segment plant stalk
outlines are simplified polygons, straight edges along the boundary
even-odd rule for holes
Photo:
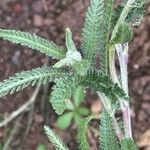
[[[127,95],[129,95],[128,90],[128,75],[127,68],[128,58],[128,54],[127,50],[124,54],[122,51],[121,55],[118,56],[120,65],[121,75],[121,83],[123,88]],[[129,102],[125,101],[122,101],[120,102],[123,115],[124,126],[125,136],[125,137],[130,138],[132,138],[132,134],[131,123]],[[112,41],[115,37],[118,31],[118,29],[120,25],[120,24],[124,22],[127,16],[130,11],[133,4],[134,4],[135,0],[128,0],[118,20],[112,33],[111,40]],[[111,60],[112,59],[113,64],[115,62],[113,62],[115,58],[115,57],[111,58],[108,58]],[[115,52],[111,52],[113,53],[110,55],[114,56],[115,54]],[[113,77],[114,73],[114,72],[111,72],[111,74]],[[117,48],[119,44],[120,45],[119,43],[116,48]],[[115,79],[117,82],[116,78],[115,76]],[[122,56],[125,55],[127,56]],[[111,65],[110,67],[112,67]],[[111,71],[111,69],[109,70]],[[127,47],[128,49],[128,46]],[[118,49],[119,51],[119,48]],[[114,68],[114,65],[113,66]],[[116,77],[116,74],[115,75]]]
[[[121,79],[121,84],[124,91],[126,92],[127,96],[129,95],[128,88],[128,72],[127,70],[128,66],[127,68],[128,62],[128,44],[120,45],[122,44],[118,44],[116,45],[116,49],[118,56],[120,65]],[[131,114],[130,110],[129,101],[121,100],[120,103],[123,115],[124,129],[126,139],[127,138],[132,138],[131,120]]]
[[[109,71],[112,79],[114,83],[117,83],[120,87],[120,84],[117,74],[115,63],[115,46],[110,46],[109,49]]]
[[[118,29],[120,25],[120,24],[124,22],[127,16],[131,9],[133,4],[134,4],[135,0],[128,0],[119,18],[116,24],[112,33],[111,40],[112,41],[116,36],[117,31],[118,33]]]
[[[113,123],[113,124],[117,138],[121,141],[123,138],[123,134],[117,121],[114,114],[115,111],[113,110],[110,102],[109,101],[109,100],[103,93],[97,92],[104,106],[104,107],[106,110],[110,115],[112,119]]]

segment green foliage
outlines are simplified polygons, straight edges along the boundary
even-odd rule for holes
[[[73,41],[72,37],[72,33],[70,29],[68,27],[66,30],[66,46],[68,51],[77,51],[77,50]]]
[[[58,118],[57,121],[57,125],[60,129],[64,129],[68,128],[71,123],[73,116],[73,112],[67,112],[69,113],[65,113]]]
[[[95,91],[99,91],[103,93],[109,97],[111,97],[109,98],[113,101],[119,100],[117,99],[120,98],[129,99],[126,96],[125,92],[118,86],[118,84],[113,83],[113,82],[110,77],[110,76],[107,75],[101,71],[91,70],[89,71],[88,71],[86,76],[82,77],[81,82],[81,84],[85,86],[85,87],[89,87]]]
[[[2,82],[0,82],[0,95],[1,97],[6,95],[10,93],[11,94],[15,92],[25,88],[30,85],[33,86],[36,84],[38,85],[45,84],[48,82],[50,82],[58,78],[65,76],[68,73],[65,70],[61,69],[56,69],[49,67],[40,67],[42,68],[31,69],[33,70],[26,71],[19,73],[18,73],[14,76],[10,77]]]
[[[91,66],[91,62],[90,64],[89,60],[83,59],[79,62],[76,62],[73,67],[73,70],[79,75],[85,75]]]
[[[50,102],[51,102],[54,109],[57,114],[62,114],[67,107],[68,99],[69,101],[73,93],[78,86],[84,86],[84,87],[93,89],[95,92],[98,91],[102,92],[103,93],[109,97],[112,101],[112,102],[116,101],[120,98],[128,99],[125,93],[118,85],[119,84],[114,84],[112,80],[111,80],[109,76],[100,71],[92,70],[91,70],[87,72],[87,75],[83,76],[75,75],[71,75],[67,77],[57,80],[56,85],[54,85],[52,94],[51,95]]]
[[[100,41],[101,32],[100,31],[100,21],[102,16],[101,15],[101,1],[99,0],[91,0],[91,6],[89,7],[87,12],[86,15],[83,31],[83,40],[81,48],[83,52],[84,56],[86,59],[90,59],[91,60],[98,50],[99,49]]]
[[[126,23],[121,23],[118,29],[118,33],[117,31],[116,36],[111,42],[111,44],[114,43],[112,44],[122,43],[126,43],[130,41],[131,41],[131,40],[133,36],[133,31],[130,25]]]
[[[56,84],[53,88],[53,93],[52,91],[50,102],[51,102],[53,107],[58,114],[62,114],[67,107],[67,103],[70,99],[72,95],[72,94],[78,86],[84,86],[87,88],[89,87],[95,91],[99,91],[107,95],[113,101],[115,101],[119,99],[120,98],[128,99],[126,96],[125,92],[116,84],[113,83],[109,76],[100,71],[93,70],[89,70],[91,71],[88,71],[86,76],[81,76],[77,75],[75,76],[71,75],[65,78],[64,78],[57,80]]]
[[[89,109],[85,107],[79,107],[78,110],[79,113],[82,117],[82,115],[85,116],[89,114]]]
[[[54,132],[54,131],[49,128],[50,127],[44,126],[45,132],[47,135],[49,139],[54,145],[56,150],[70,150],[68,148],[63,142]]]
[[[89,7],[87,12],[84,26],[83,31],[83,40],[81,50],[82,48],[85,58],[92,60],[94,55],[94,58],[96,54],[100,54],[101,58],[101,69],[104,71],[108,70],[107,65],[108,58],[107,57],[108,49],[107,45],[109,40],[109,34],[111,17],[113,6],[114,0],[92,0],[91,2],[91,6]]]
[[[81,87],[76,88],[75,92],[73,96],[73,101],[74,102],[70,101],[71,102],[73,107],[71,108],[73,109],[67,109],[69,112],[62,114],[57,120],[57,126],[61,129],[65,129],[70,125],[72,120],[74,120],[75,124],[77,125],[79,124],[82,117],[83,116],[85,116],[89,114],[89,109],[85,107],[81,106],[80,106],[82,101],[86,98],[85,97],[84,88],[80,86]]]
[[[76,62],[80,62],[81,60],[81,54],[77,51],[74,43],[72,37],[72,33],[70,29],[68,27],[66,30],[66,45],[68,52],[67,50],[66,57],[63,59],[62,59],[54,65],[54,67],[59,68],[65,66],[73,66]]]
[[[73,98],[75,106],[75,107],[79,107],[81,103],[85,98],[86,95],[85,94],[84,87],[80,86],[75,90],[74,96],[73,94]]]
[[[88,124],[91,120],[97,118],[94,116],[89,116],[83,119],[81,119],[78,129],[77,136],[77,141],[79,145],[79,149],[82,150],[90,150],[90,149],[87,139],[87,134]]]
[[[115,7],[112,12],[111,25],[112,30],[113,29],[117,23],[118,20],[121,14],[124,7],[122,4],[123,3],[120,4],[116,7]]]
[[[3,144],[0,143],[0,150],[3,150]]]
[[[34,34],[33,35],[29,33],[25,32],[17,31],[14,30],[0,29],[0,37],[6,40],[10,41],[14,43],[20,44],[24,46],[28,46],[30,48],[38,50],[42,53],[45,53],[47,55],[57,59],[61,59],[64,58],[65,55],[64,50],[62,47],[58,46],[52,42],[49,42],[49,41]]]
[[[47,150],[46,145],[44,144],[39,144],[36,149],[37,150]]]
[[[133,139],[126,138],[122,140],[121,143],[121,150],[138,150],[133,140]]]
[[[77,88],[76,79],[73,75],[73,77],[67,76],[69,77],[62,78],[56,81],[56,83],[53,87],[53,89],[50,99],[50,101],[56,113],[60,115],[61,114],[62,114],[67,107],[67,104],[76,88]]]
[[[146,13],[146,2],[147,4],[146,0],[136,0],[134,4],[130,9],[130,11],[125,19],[125,23],[126,22],[133,26],[139,26],[141,23],[143,19],[143,17]],[[118,20],[126,4],[124,3],[122,3],[118,5],[113,11],[113,16],[111,22],[111,26],[114,27]]]
[[[56,113],[60,115],[66,110],[68,111],[58,118],[57,123],[60,128],[64,129],[68,127],[73,119],[79,127],[78,130],[78,136],[79,149],[84,150],[88,150],[89,147],[86,136],[89,121],[93,119],[93,115],[83,119],[81,118],[89,114],[89,110],[85,107],[81,106],[82,101],[85,99],[84,89],[90,88],[99,95],[103,103],[104,109],[101,116],[100,133],[100,146],[101,150],[137,150],[133,140],[126,136],[127,134],[123,132],[119,143],[115,134],[116,129],[121,130],[119,124],[114,115],[122,103],[129,103],[125,100],[128,100],[127,93],[122,89],[124,81],[123,81],[127,76],[127,71],[121,70],[121,75],[116,73],[115,72],[115,44],[125,44],[131,40],[133,34],[131,26],[139,24],[142,19],[146,9],[146,0],[127,0],[125,4],[123,3],[114,8],[114,0],[91,0],[91,4],[87,11],[83,31],[83,40],[81,46],[81,53],[76,49],[71,32],[69,28],[66,29],[66,43],[67,53],[62,47],[58,46],[52,42],[45,39],[29,33],[19,31],[0,29],[0,38],[37,50],[47,55],[60,60],[52,67],[43,67],[19,73],[12,77],[0,82],[0,97],[10,94],[30,86],[45,84],[54,81],[55,84],[51,95],[50,101]],[[49,127],[45,127],[45,131],[49,139],[53,143],[57,150],[68,150],[67,146],[60,139]],[[98,68],[95,59],[100,57],[100,62],[101,70],[93,68]],[[111,80],[116,78],[119,84],[117,84]],[[120,76],[121,76],[122,85],[119,80]],[[39,146],[40,150],[45,148]],[[125,53],[125,48],[121,50]],[[121,63],[119,64],[123,68]],[[111,55],[109,55],[111,50]],[[126,70],[126,65],[124,68]],[[124,71],[124,76],[122,73]],[[80,54],[83,53],[83,56]],[[128,104],[127,107],[129,109]]]
[[[118,142],[116,137],[114,128],[112,124],[113,124],[112,118],[111,117],[106,110],[103,110],[102,114],[101,115],[100,134],[99,132],[100,138],[100,149],[103,150],[119,150],[120,148],[120,146]]]
[[[136,1],[132,7],[131,11],[128,15],[126,21],[130,23],[134,26],[139,26],[141,23],[143,19],[143,17],[146,13],[146,0],[136,0]]]

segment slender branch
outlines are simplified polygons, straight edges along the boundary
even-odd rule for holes
[[[12,130],[11,129],[10,135],[4,144],[3,148],[1,149],[4,150],[8,150],[9,148],[10,143],[11,143],[14,138],[15,135],[17,134],[18,128],[20,124],[20,122],[22,118],[22,116],[21,116],[18,118],[17,119]]]
[[[129,95],[128,88],[128,73],[127,69],[128,61],[128,44],[123,44],[125,45],[119,44],[116,45],[116,49],[118,56],[120,65],[121,79],[122,88],[123,88],[127,95]],[[130,110],[129,101],[121,100],[120,103],[123,115],[124,127],[125,137],[128,138],[132,138],[131,120],[131,114]]]
[[[104,106],[104,107],[106,110],[110,115],[112,119],[114,128],[116,133],[117,138],[120,140],[123,138],[123,134],[117,121],[114,114],[115,113],[113,109],[112,108],[111,104],[108,99],[105,95],[99,92],[97,92]]]
[[[110,46],[109,51],[109,69],[111,77],[114,83],[117,83],[119,86],[120,84],[117,74],[115,63],[115,47],[114,46]]]
[[[32,104],[35,100],[39,91],[40,87],[39,85],[35,90],[30,99],[23,105],[17,110],[11,113],[11,115],[10,115],[5,119],[1,122],[0,123],[0,127],[2,127],[6,125],[19,115],[28,108],[28,106]]]
[[[129,102],[125,101],[121,101],[120,103],[123,115],[124,127],[125,133],[125,137],[130,138],[132,138],[131,121],[130,115],[130,111]],[[134,4],[135,0],[128,0],[118,20],[112,33],[111,39],[112,41],[115,37],[118,31],[118,29],[121,23],[124,22],[127,16],[130,11],[133,4]],[[128,96],[128,83],[127,70],[128,54],[126,51],[126,58],[122,60],[123,59],[119,56],[120,60],[119,58],[121,73],[121,80],[123,88]],[[108,58],[110,59],[114,59],[110,61],[114,62],[115,57],[113,57],[115,54],[115,52],[112,52],[112,58]],[[118,50],[121,48],[116,47],[117,50],[118,48]],[[124,52],[124,54],[122,53],[124,56],[125,54]],[[115,66],[111,66],[109,67],[113,67]],[[115,75],[113,74],[111,73],[111,75]],[[121,46],[119,45],[118,45],[116,46]],[[116,78],[115,80],[117,81]],[[111,69],[110,70],[111,72]]]
[[[131,9],[133,4],[134,4],[135,0],[128,0],[128,1],[125,6],[116,24],[112,33],[111,40],[113,40],[116,35],[116,34],[118,31],[118,29],[121,23],[124,22],[127,16]]]

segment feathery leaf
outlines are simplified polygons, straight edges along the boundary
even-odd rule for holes
[[[64,66],[73,66],[76,62],[80,62],[82,58],[81,54],[79,53],[81,52],[78,52],[73,41],[72,37],[72,33],[70,29],[68,28],[66,28],[66,43],[67,51],[66,55],[64,59],[62,59],[54,65],[54,67],[59,68],[63,67]]]
[[[95,57],[96,54],[99,54],[101,57],[101,62],[102,70],[105,71],[107,70],[107,48],[108,50],[107,46],[109,39],[109,33],[110,27],[111,15],[113,7],[114,0],[92,0],[91,2],[91,6],[89,7],[87,12],[84,26],[83,31],[83,39],[82,46],[81,48],[85,56],[86,57],[84,58],[93,59],[93,55]]]
[[[54,145],[56,150],[70,150],[68,148],[63,142],[55,133],[55,132],[48,127],[49,126],[44,126],[45,132],[47,135],[49,139]]]
[[[70,104],[69,101],[73,93],[77,87],[77,81],[75,77],[67,76],[69,77],[62,78],[56,81],[56,83],[53,87],[53,90],[50,97],[50,101],[52,105],[52,106],[56,113],[60,115],[61,114],[63,113],[66,108],[68,108],[67,104],[68,105]]]
[[[90,149],[89,145],[87,141],[87,135],[88,123],[93,119],[98,118],[94,116],[89,116],[83,119],[81,119],[78,129],[77,136],[77,141],[79,145],[79,149],[82,150],[89,150]]]
[[[65,57],[64,49],[62,47],[58,46],[51,41],[50,43],[49,41],[34,34],[31,34],[26,32],[16,31],[14,30],[0,29],[0,38],[2,38],[6,40],[10,41],[14,43],[20,44],[24,46],[28,46],[30,48],[38,50],[43,53],[47,55],[57,59],[61,59]]]
[[[116,44],[121,43],[125,43],[131,41],[131,40],[133,36],[133,31],[130,25],[126,23],[121,23],[118,29],[118,32],[116,33],[116,37],[114,37],[114,38],[111,42],[111,43]]]
[[[103,150],[120,150],[120,146],[117,140],[115,133],[114,127],[112,125],[112,119],[111,117],[106,110],[103,110],[102,115],[101,113],[101,118],[100,133],[100,149]]]
[[[146,1],[148,0],[136,0],[136,1],[132,7],[132,9],[128,15],[126,19],[126,21],[130,23],[134,26],[139,26],[141,23],[143,19],[143,17],[146,13]]]
[[[90,69],[91,65],[89,61],[90,60],[83,59],[79,62],[77,62],[73,65],[73,69],[77,74],[81,75],[85,75],[89,69]]]
[[[137,148],[133,140],[134,139],[126,138],[122,140],[121,143],[121,150],[137,150]]]
[[[56,85],[54,85],[52,94],[51,95],[50,102],[51,102],[53,107],[57,114],[62,114],[67,107],[67,104],[69,104],[68,100],[70,99],[75,90],[78,86],[84,86],[84,87],[93,89],[95,92],[99,91],[103,93],[107,96],[113,101],[111,102],[115,102],[119,99],[118,98],[128,99],[125,93],[118,85],[119,84],[114,84],[110,77],[102,72],[94,70],[91,70],[87,72],[87,75],[82,76],[77,74],[73,74],[63,78],[57,80]]]
[[[33,86],[36,84],[40,85],[42,84],[46,84],[47,82],[51,82],[51,81],[66,75],[67,74],[68,74],[67,72],[61,69],[57,69],[49,67],[40,67],[42,68],[38,68],[27,71],[24,71],[20,73],[16,73],[15,76],[9,77],[10,78],[3,80],[5,81],[0,82],[0,97],[4,96],[10,93],[11,94],[15,92],[25,88],[30,85]]]
[[[107,96],[113,101],[111,102],[118,100],[118,98],[121,98],[128,99],[125,93],[118,85],[118,84],[113,83],[112,79],[106,74],[101,71],[91,70],[88,71],[86,76],[82,77],[81,81],[80,81],[83,86],[88,87],[92,89],[96,92],[98,91],[103,93]]]
[[[68,51],[77,51],[77,50],[73,41],[72,37],[72,33],[70,29],[71,28],[66,28],[66,35],[65,33],[66,37],[66,46]]]

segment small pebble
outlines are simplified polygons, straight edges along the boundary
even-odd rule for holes
[[[44,21],[42,17],[39,15],[35,14],[33,17],[33,22],[34,26],[38,27],[42,27],[44,25]]]

